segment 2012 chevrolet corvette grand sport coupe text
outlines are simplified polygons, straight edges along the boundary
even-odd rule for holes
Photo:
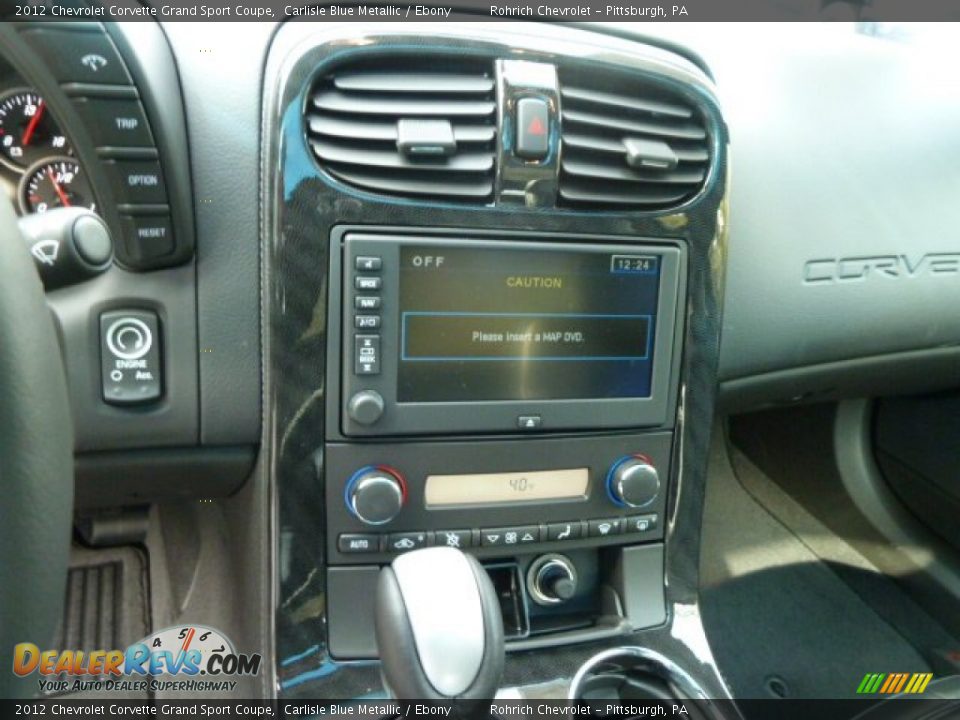
[[[960,717],[960,161],[960,25],[903,21],[954,18],[937,3],[730,0],[730,19],[798,22],[716,22],[718,3],[671,5],[362,4],[87,3],[4,4],[0,29],[0,715],[547,718],[616,717],[857,719]]]

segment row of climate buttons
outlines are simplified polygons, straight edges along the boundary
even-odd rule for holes
[[[494,528],[403,532],[387,534],[369,533],[345,533],[338,536],[338,548],[341,553],[389,553],[404,552],[429,546],[446,546],[461,549],[475,547],[512,547],[544,542],[560,542],[591,538],[600,538],[626,534],[643,534],[654,530],[657,525],[657,515],[652,513],[627,517],[607,518],[583,521],[579,520],[567,522]]]
[[[152,133],[139,93],[117,48],[99,23],[77,23],[68,26],[48,27],[25,27],[21,35],[45,62],[71,100],[77,116],[97,147],[97,153],[120,215],[122,239],[117,248],[119,257],[132,267],[145,268],[162,264],[176,249],[164,176]]]

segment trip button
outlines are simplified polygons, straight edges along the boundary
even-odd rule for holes
[[[161,356],[157,313],[144,311],[110,311],[102,314],[100,318],[101,348],[102,392],[104,401],[110,404],[122,405],[146,402],[158,399],[161,394]]]
[[[621,534],[623,523],[622,518],[607,518],[609,519],[592,520],[588,521],[589,537],[604,537]]]
[[[160,163],[156,161],[124,160],[106,160],[103,164],[114,190],[117,202],[121,204],[167,204],[167,195]]]
[[[624,526],[624,532],[629,533],[643,533],[654,529],[657,524],[657,514],[644,514],[646,515],[633,516],[625,519]]]
[[[80,117],[90,132],[97,146],[120,147],[153,147],[153,139],[144,110],[139,100],[132,99],[79,97],[72,100]]]
[[[380,536],[376,534],[341,534],[338,539],[338,548],[341,553],[372,553],[379,552],[380,548]]]
[[[394,533],[389,536],[386,549],[390,552],[407,552],[416,549],[426,547],[429,543],[431,533],[423,532],[405,532],[403,533]]]
[[[579,539],[582,534],[582,525],[580,521],[573,521],[565,523],[552,523],[547,525],[547,539],[550,541],[561,541]]]
[[[47,67],[61,83],[131,84],[131,79],[119,55],[107,35],[102,32],[82,32],[54,29],[31,29],[21,33],[23,37],[46,62]]]

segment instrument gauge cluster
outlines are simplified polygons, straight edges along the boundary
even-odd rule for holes
[[[30,88],[16,87],[0,92],[0,170],[6,177],[6,184],[15,194],[14,203],[23,214],[40,213],[59,207],[84,207],[96,211],[96,205],[90,184],[63,130],[48,108],[42,96]]]

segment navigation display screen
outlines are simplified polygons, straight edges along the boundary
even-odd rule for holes
[[[438,402],[651,397],[653,346],[662,258],[655,254],[542,251],[511,248],[403,246],[400,252],[400,358],[398,376],[398,402]]]

